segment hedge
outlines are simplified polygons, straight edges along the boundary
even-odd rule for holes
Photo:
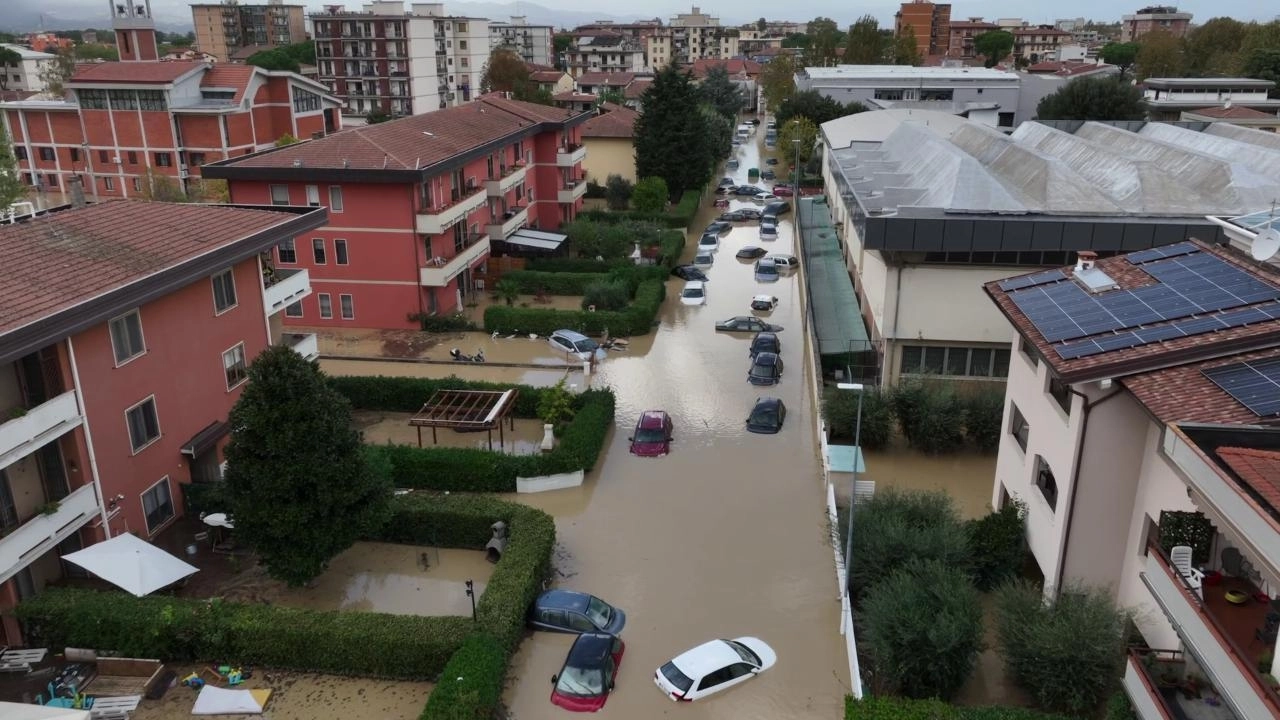
[[[532,386],[464,380],[453,376],[442,378],[426,378],[391,376],[328,376],[329,385],[347,398],[355,410],[375,410],[391,412],[417,412],[437,390],[487,390],[496,391],[514,389],[519,391],[513,413],[517,418],[537,418],[537,405],[544,389]]]
[[[656,223],[674,229],[683,229],[691,224],[699,208],[705,188],[685,191],[676,205],[664,213],[655,213],[630,210],[622,211],[611,211],[599,209],[587,210],[579,213],[577,217],[599,222],[615,223],[630,220]]]
[[[615,267],[625,267],[631,264],[630,260],[623,258],[602,261],[592,258],[530,258],[526,263],[526,271],[533,271],[547,273],[607,273]],[[507,277],[513,273],[507,273],[502,277]]]
[[[646,280],[639,283],[631,304],[627,309],[619,311],[583,311],[514,307],[494,305],[486,309],[484,315],[484,327],[487,332],[511,333],[515,331],[548,335],[559,329],[570,329],[589,334],[601,334],[606,331],[615,336],[643,335],[650,332],[665,295],[665,283],[661,280]],[[661,272],[666,276],[666,268],[656,267]]]
[[[1066,717],[1022,708],[1000,707],[980,707],[954,706],[938,700],[917,700],[894,697],[868,697],[858,700],[846,694],[845,703],[845,720],[1071,720]]]
[[[431,692],[426,705],[420,716],[421,720],[454,720],[492,718],[501,698],[509,657],[499,641],[485,634],[477,633],[466,640],[446,666],[440,680]]]
[[[532,270],[515,270],[502,273],[502,281],[511,283],[517,286],[522,294],[534,294],[541,291],[549,295],[574,296],[582,296],[589,285],[607,277],[607,271],[603,273],[575,272],[548,272]]]
[[[460,312],[447,315],[434,315],[420,312],[408,314],[407,320],[418,323],[421,331],[435,333],[473,331],[477,329],[474,323],[464,314]]]

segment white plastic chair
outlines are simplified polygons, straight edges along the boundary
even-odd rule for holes
[[[1189,586],[1198,596],[1202,598],[1202,583],[1204,574],[1193,566],[1193,550],[1190,546],[1180,545],[1170,549],[1170,559],[1173,566],[1186,581]]]

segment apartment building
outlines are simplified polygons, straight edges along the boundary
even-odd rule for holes
[[[222,449],[228,438],[227,416],[245,384],[247,364],[270,343],[284,342],[314,357],[316,339],[283,335],[278,317],[286,305],[309,293],[305,270],[267,286],[260,254],[297,234],[325,224],[324,208],[242,208],[226,206],[109,201],[80,208],[64,209],[0,227],[0,250],[6,258],[0,293],[6,312],[0,320],[0,519],[0,645],[22,646],[21,630],[11,608],[63,575],[83,572],[60,563],[60,556],[124,532],[152,540],[183,513],[182,488],[188,481],[221,479]]]
[[[998,30],[998,26],[993,23],[985,22],[979,17],[974,17],[964,21],[952,21],[949,25],[946,56],[950,58],[971,58],[979,56],[974,47],[974,42],[977,37],[987,32]]]
[[[306,29],[305,6],[301,4],[286,4],[281,0],[269,0],[265,3],[241,4],[235,0],[224,0],[220,3],[199,3],[191,5],[196,47],[216,58],[218,62],[229,62],[237,50],[249,47],[263,49],[303,42],[307,39]]]
[[[621,35],[587,35],[576,37],[564,54],[564,69],[576,79],[586,73],[596,72],[611,73],[637,73],[645,70],[645,50],[643,45],[636,41]]]
[[[701,59],[726,59],[739,56],[739,29],[723,27],[718,18],[703,14],[695,5],[690,13],[680,13],[671,17],[668,26],[662,31],[653,34],[648,38],[649,64],[656,72],[672,62],[688,65]]]
[[[1213,241],[1219,236],[1205,215],[1238,215],[1268,204],[1280,194],[1280,159],[1275,135],[1226,124],[1023,122],[1011,134],[952,114],[911,108],[860,113],[821,125],[826,197],[849,272],[854,275],[861,309],[872,341],[881,349],[881,381],[890,385],[904,375],[926,374],[960,378],[999,378],[1009,371],[1007,322],[981,291],[982,284],[1026,270],[1063,267],[1072,252],[1087,249],[1108,256],[1181,242],[1193,237]]]
[[[424,113],[469,102],[479,93],[485,63],[491,51],[489,20],[446,15],[444,3],[412,3],[407,13],[401,0],[381,0],[364,4],[361,11],[348,11],[338,5],[327,6],[324,12],[310,15],[316,48],[319,81],[345,103],[344,113],[361,116],[376,112],[399,116]]]
[[[514,51],[527,63],[544,66],[554,65],[553,41],[554,29],[551,25],[530,25],[525,16],[512,16],[509,23],[489,22],[491,48],[505,47]]]
[[[136,59],[157,56],[154,25],[143,4],[125,10],[134,14],[114,17],[118,46],[127,61],[81,64],[66,84],[67,98],[47,99],[36,98],[0,103],[0,114],[14,148],[20,177],[39,191],[65,191],[72,176],[81,178],[85,193],[94,198],[149,196],[156,188],[155,178],[162,178],[185,188],[200,177],[201,164],[270,147],[280,136],[308,137],[340,129],[339,100],[327,94],[326,87],[293,73],[234,64]]]
[[[1274,114],[1280,111],[1280,99],[1271,98],[1269,94],[1277,85],[1272,81],[1249,78],[1219,78],[1147,78],[1143,83],[1143,95],[1148,107],[1150,120],[1177,120],[1182,112],[1214,105],[1246,108]]]
[[[1274,425],[1280,391],[1280,273],[1274,263],[1254,260],[1249,249],[1258,231],[1278,220],[1267,211],[1230,219],[1210,218],[1227,243],[1193,240],[1103,259],[1081,252],[1075,265],[988,283],[984,291],[1013,328],[1015,346],[1006,387],[1006,405],[992,502],[998,507],[1015,498],[1025,503],[1029,545],[1051,599],[1074,582],[1109,588],[1123,607],[1133,608],[1140,646],[1128,658],[1123,683],[1138,717],[1149,720],[1200,716],[1204,697],[1214,697],[1213,717],[1235,720],[1280,717],[1280,698],[1268,676],[1277,673],[1275,599],[1280,578],[1280,435]],[[1195,676],[1201,684],[1200,698],[1169,690],[1169,677],[1178,685]],[[1051,297],[1053,310],[1038,302]]]
[[[17,52],[21,59],[15,64],[0,63],[0,75],[4,76],[2,85],[5,90],[16,92],[42,92],[45,88],[45,83],[40,74],[55,60],[56,55],[49,53],[36,51],[20,45],[0,44],[0,47]]]
[[[527,244],[545,248],[546,238],[530,239],[524,228],[555,229],[578,214],[586,188],[580,127],[591,115],[512,100],[494,92],[462,106],[372,125],[207,166],[206,176],[227,179],[233,203],[329,206],[330,225],[282,244],[275,253],[276,267],[308,269],[316,294],[286,309],[287,325],[380,328],[416,328],[416,314],[441,315],[459,311],[471,297],[484,291],[490,252]]]
[[[1176,37],[1185,37],[1189,29],[1193,14],[1188,12],[1179,12],[1175,6],[1147,6],[1132,14],[1123,16],[1121,24],[1121,42],[1136,41],[1149,32],[1158,31],[1166,32]]]
[[[1048,26],[1041,26],[1030,28],[1022,28],[1013,31],[1014,39],[1013,55],[1015,59],[1033,64],[1046,60],[1063,60],[1059,56],[1059,50],[1062,46],[1071,42],[1072,37],[1071,33]]]
[[[928,0],[914,0],[900,4],[900,10],[895,14],[895,36],[902,37],[909,28],[916,38],[918,54],[923,58],[945,54],[948,48],[950,38],[951,8],[950,3],[934,3]]]
[[[69,38],[58,36],[52,33],[39,32],[26,35],[24,39],[26,45],[37,52],[55,53],[73,48],[75,43]]]

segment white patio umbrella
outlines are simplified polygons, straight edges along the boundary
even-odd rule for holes
[[[88,720],[91,716],[90,711],[28,704],[5,702],[0,702],[0,716],[8,720]]]
[[[67,560],[137,596],[142,597],[198,571],[195,567],[159,548],[128,533],[124,533],[106,541],[92,545],[81,550],[62,557]]]

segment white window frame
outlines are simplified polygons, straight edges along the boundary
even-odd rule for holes
[[[298,261],[297,258],[296,238],[288,238],[277,244],[276,253],[277,260],[282,264],[296,265]],[[286,244],[292,255],[293,260],[285,260],[283,254]]]
[[[108,331],[113,352],[113,359],[117,368],[127,364],[137,358],[146,354],[147,350],[145,335],[140,316],[140,308],[136,308],[110,319],[108,323]],[[137,315],[139,334],[141,341],[141,348],[124,359],[119,359],[119,354],[116,335],[112,330],[113,325],[118,321],[126,318],[131,315]]]
[[[163,435],[158,414],[158,406],[155,400],[155,395],[151,394],[140,401],[129,407],[124,412],[126,423],[126,428],[129,442],[132,450],[131,455],[135,456],[158,441]],[[148,440],[142,445],[135,448],[133,444],[134,439],[131,432],[130,413],[142,406],[148,403],[149,401],[152,405],[156,428],[156,435]]]
[[[335,260],[335,265],[339,265],[344,266],[349,265],[349,249],[347,240],[339,238],[334,240]]]
[[[312,207],[319,207],[321,204],[319,191],[317,185],[305,185],[307,206]]]
[[[298,301],[286,306],[285,311],[285,316],[291,318],[304,318],[304,311],[302,302]]]
[[[214,304],[215,316],[219,316],[237,307],[238,305],[238,297],[236,290],[233,268],[228,268],[220,272],[216,273],[210,278]],[[225,277],[230,281],[230,304],[220,309],[218,306],[218,289],[219,279]]]
[[[327,264],[327,248],[324,238],[312,238],[312,260],[315,265],[320,266]]]
[[[269,199],[272,206],[290,206],[291,198],[288,184],[271,184],[269,187]],[[276,201],[276,192],[277,188],[283,188],[286,201],[282,203]]]
[[[342,187],[339,185],[330,185],[328,189],[329,199],[329,209],[331,213],[343,213],[343,198]]]
[[[244,342],[239,342],[221,353],[224,375],[228,393],[246,382],[248,378],[247,368],[248,364]],[[240,377],[233,382],[230,372],[235,365],[228,366],[228,354],[234,353],[239,350],[239,362],[242,368]]]
[[[143,517],[148,529],[148,537],[153,536],[170,523],[177,516],[175,504],[169,475],[165,475],[158,481],[144,490],[139,496],[139,501],[142,511]],[[146,508],[146,496],[162,484],[165,486],[168,497],[168,502],[171,512],[170,516],[162,521],[154,528],[151,527]]]
[[[114,179],[110,176],[105,176],[103,179],[104,185],[104,189],[107,191],[114,191]]]
[[[352,294],[339,294],[340,318],[344,320],[355,320],[354,305],[354,299]],[[348,314],[348,308],[350,311]]]
[[[328,293],[318,293],[317,297],[319,308],[320,319],[333,319],[331,295]],[[326,313],[326,303],[328,305],[328,309]]]

